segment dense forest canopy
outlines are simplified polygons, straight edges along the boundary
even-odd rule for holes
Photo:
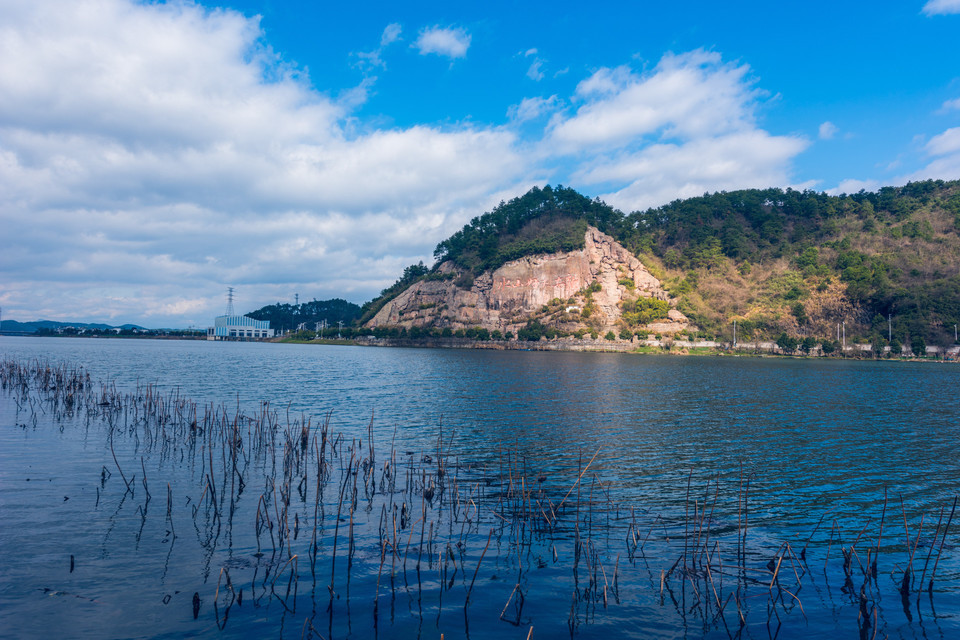
[[[473,219],[459,231],[437,245],[434,255],[438,262],[449,261],[476,274],[495,269],[507,262],[529,255],[572,251],[584,247],[586,227],[591,225],[605,232],[615,229],[623,219],[623,214],[597,199],[591,200],[572,189],[561,186],[554,188],[548,185],[542,189],[535,187],[522,196],[501,203],[491,211]]]
[[[850,335],[884,345],[891,336],[894,343],[953,343],[954,325],[960,322],[960,181],[930,180],[834,197],[821,192],[774,188],[719,192],[626,214],[564,186],[536,188],[475,218],[435,248],[436,263],[431,269],[421,263],[407,268],[401,278],[364,307],[363,322],[416,280],[454,276],[437,272],[439,264],[448,261],[457,268],[457,284],[468,288],[476,275],[523,256],[582,249],[586,226],[591,225],[614,237],[639,256],[679,301],[679,306],[706,334],[725,335],[737,319],[744,338],[808,337],[830,338],[836,326],[845,323]]]

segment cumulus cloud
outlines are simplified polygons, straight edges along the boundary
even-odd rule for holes
[[[653,144],[639,151],[614,156],[609,162],[597,164],[574,174],[574,181],[590,184],[629,183],[626,187],[601,196],[607,202],[628,211],[656,206],[674,199],[698,196],[705,192],[726,189],[759,188],[790,185],[788,162],[808,145],[804,140],[783,136],[772,136],[763,130],[746,130],[718,136],[703,137],[682,143]]]
[[[551,132],[552,138],[559,146],[613,148],[624,146],[642,136],[671,136],[694,137],[751,127],[754,119],[752,106],[756,98],[756,92],[747,76],[749,68],[744,65],[725,64],[716,52],[696,51],[688,54],[664,56],[651,74],[638,75],[628,68],[601,69],[577,86],[577,95],[586,101],[573,117],[556,122]]]
[[[454,59],[465,57],[471,42],[471,36],[464,29],[460,28],[434,26],[421,30],[414,45],[419,51],[421,55],[436,54]]]
[[[153,325],[202,323],[221,308],[221,290],[230,283],[246,294],[247,310],[300,293],[367,299],[394,279],[403,265],[431,256],[433,245],[473,215],[496,202],[490,195],[524,180],[526,170],[512,131],[468,125],[422,126],[355,133],[348,126],[356,95],[336,99],[313,89],[297,69],[286,65],[264,45],[258,22],[231,11],[210,11],[193,4],[136,3],[123,0],[14,3],[0,25],[0,223],[4,229],[0,262],[7,316],[135,320]],[[400,31],[388,26],[380,43],[394,42]],[[57,313],[46,301],[59,300]]]
[[[575,97],[582,103],[573,114],[558,113],[552,118],[545,143],[556,153],[578,157],[579,167],[572,176],[575,183],[615,186],[614,190],[600,196],[615,206],[628,210],[655,206],[678,197],[700,195],[706,191],[790,184],[791,160],[810,144],[801,137],[772,135],[757,126],[755,113],[760,96],[746,65],[724,63],[718,53],[699,50],[684,54],[667,54],[650,73],[639,74],[626,66],[600,69],[578,84]]]
[[[258,21],[229,10],[210,10],[193,3],[149,3],[130,0],[50,0],[6,3],[0,31],[0,165],[0,299],[6,317],[135,321],[148,326],[203,325],[223,309],[223,290],[237,286],[237,310],[250,310],[273,302],[338,296],[361,302],[393,282],[407,264],[430,259],[434,245],[475,215],[548,179],[607,191],[610,203],[628,210],[717,189],[790,184],[790,160],[809,143],[801,138],[772,135],[758,126],[754,115],[761,98],[745,65],[724,63],[717,53],[699,51],[666,57],[648,73],[621,67],[599,69],[581,82],[573,96],[529,97],[509,109],[506,126],[455,123],[385,128],[361,121],[353,110],[365,100],[372,78],[354,87],[317,90],[303,71],[285,62],[265,44]],[[418,50],[454,58],[465,56],[471,37],[461,29],[433,27],[418,34]],[[380,37],[381,49],[400,40],[401,26],[388,24]],[[930,153],[953,147],[947,132],[929,142]]]
[[[839,130],[838,127],[831,122],[825,121],[819,126],[818,133],[819,140],[829,140],[835,137]]]
[[[922,7],[922,12],[929,16],[937,15],[956,14],[960,13],[960,0],[930,0]]]

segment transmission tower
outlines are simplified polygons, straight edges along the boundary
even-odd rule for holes
[[[226,314],[228,316],[234,316],[234,307],[233,303],[234,297],[234,287],[228,287],[227,305]]]

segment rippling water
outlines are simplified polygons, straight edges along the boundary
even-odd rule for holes
[[[578,465],[598,453],[591,469],[610,486],[615,503],[674,516],[688,505],[688,489],[702,500],[719,484],[734,495],[741,478],[750,479],[751,524],[772,541],[806,539],[823,515],[829,516],[810,546],[823,552],[836,543],[832,525],[848,539],[866,526],[873,533],[888,495],[887,536],[903,541],[905,516],[912,536],[924,516],[928,524],[960,489],[960,414],[956,401],[960,369],[950,364],[719,357],[666,357],[544,352],[394,349],[274,344],[98,339],[0,338],[0,358],[35,359],[84,365],[92,374],[125,391],[149,382],[163,393],[179,393],[195,400],[253,412],[266,400],[281,416],[306,417],[315,425],[329,413],[333,429],[362,439],[372,418],[376,443],[419,454],[433,450],[441,432],[461,460],[473,465],[494,464],[507,449],[553,478],[576,478]],[[39,532],[51,525],[51,508],[25,500],[25,478],[43,463],[36,446],[63,447],[62,464],[39,480],[76,494],[56,509],[77,524],[70,536],[81,536],[91,496],[75,501],[77,491],[90,492],[89,478],[111,463],[102,450],[74,438],[12,429],[9,399],[0,397],[4,404],[0,459],[0,508],[24,530]],[[954,551],[942,561],[935,610],[916,611],[910,620],[897,604],[887,603],[885,633],[893,637],[960,634],[960,559]],[[634,609],[621,603],[575,631],[578,637],[600,636],[638,624],[649,624],[652,634],[700,636],[701,632],[646,601]],[[30,561],[21,560],[2,582],[4,609],[23,615],[30,608],[16,593],[25,575],[68,553],[63,542],[51,542]],[[816,619],[837,616],[833,610],[811,606],[814,626],[803,620],[780,631],[780,638],[831,633],[835,622],[846,636],[857,632],[856,607],[851,606],[853,624]],[[137,577],[124,558],[108,569],[136,588]],[[736,504],[719,507],[714,518],[736,522]],[[406,636],[412,630],[398,624],[378,630],[385,637]],[[0,540],[9,555],[11,544],[22,543],[5,524]],[[422,625],[413,631],[434,638],[444,625]],[[367,636],[366,621],[352,630],[353,637]],[[94,535],[104,546],[114,542],[99,530]],[[490,637],[473,623],[470,637]],[[282,635],[299,636],[301,628],[292,624]],[[94,526],[119,526],[106,516]],[[188,569],[171,569],[187,583]],[[509,632],[525,638],[525,629],[507,627]],[[761,630],[748,628],[747,636],[762,636]],[[503,633],[501,622],[490,633]],[[946,546],[958,544],[954,533]]]

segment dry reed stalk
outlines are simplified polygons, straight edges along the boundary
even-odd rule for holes
[[[887,487],[884,485],[884,502],[881,516],[880,525],[875,553],[873,563],[871,567],[871,572],[874,579],[877,577],[877,560],[879,556],[881,542],[885,517],[885,513],[887,506],[888,497],[887,492]]]
[[[580,472],[573,486],[569,489],[560,503],[556,507],[555,511],[559,511],[560,509],[566,501],[573,489],[579,487],[580,481],[587,470],[603,448],[604,447],[600,447],[593,456],[587,464]]]
[[[494,531],[494,529],[491,529],[488,536],[488,539],[479,559],[466,596],[464,607],[465,611],[470,602],[470,599],[475,582],[482,562],[489,547]]]
[[[910,537],[902,494],[899,494],[904,521],[905,529],[905,540],[909,554],[909,559],[907,567],[904,572],[903,580],[900,587],[901,595],[905,597],[909,592],[911,587],[912,569],[913,558],[918,544],[923,525],[924,516],[922,513],[916,541],[911,549]]]
[[[942,552],[946,537],[956,509],[958,499],[955,497],[954,501],[948,521],[944,529],[934,566],[931,572],[931,577],[928,586],[928,592],[932,593],[933,580]]]
[[[500,620],[502,620],[504,615],[512,600],[514,595],[519,587],[519,583],[516,583],[513,589],[498,618]]]
[[[343,499],[347,484],[349,480],[349,474],[343,480],[338,501],[338,507],[331,557],[331,581],[328,587],[331,598],[331,604],[335,593],[334,588],[335,578],[336,552],[338,541],[339,523],[342,510]],[[352,467],[353,455],[351,452],[350,466]]]

